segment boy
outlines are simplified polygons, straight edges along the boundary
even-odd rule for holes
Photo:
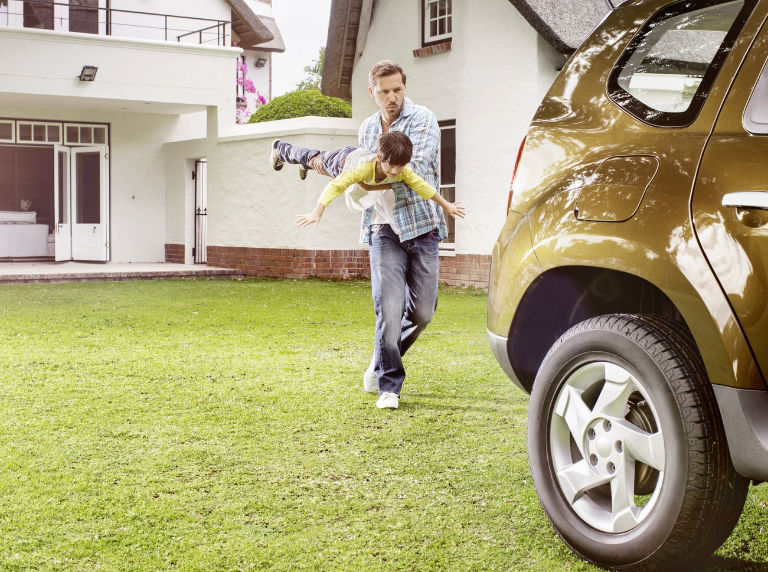
[[[318,150],[295,146],[279,140],[274,140],[270,161],[274,170],[280,170],[285,162],[300,164],[300,177],[305,176],[311,159],[318,154],[322,156],[324,170],[336,178],[327,185],[314,210],[309,213],[297,215],[297,226],[304,227],[319,222],[327,205],[354,183],[366,191],[380,191],[391,187],[391,183],[401,181],[426,200],[432,200],[438,203],[446,213],[454,217],[464,218],[466,212],[460,202],[449,203],[431,186],[407,166],[411,159],[413,147],[409,138],[402,131],[390,131],[381,135],[378,141],[378,149],[375,155],[364,150],[349,146],[338,150],[322,152]]]

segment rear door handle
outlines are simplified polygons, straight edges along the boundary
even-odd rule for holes
[[[728,193],[722,197],[722,206],[727,207],[732,207],[746,209],[761,209],[768,210],[768,192],[764,191],[749,191],[745,192],[740,192]]]

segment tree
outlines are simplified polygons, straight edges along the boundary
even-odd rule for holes
[[[313,61],[311,65],[304,67],[304,71],[307,75],[302,81],[297,84],[297,90],[318,90],[320,89],[325,53],[325,47],[321,47],[317,58]]]

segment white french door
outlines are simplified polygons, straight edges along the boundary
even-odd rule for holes
[[[56,146],[55,171],[56,180],[55,207],[56,224],[55,247],[55,260],[107,261],[109,256],[108,231],[108,196],[106,152],[106,145],[78,147]]]
[[[55,192],[54,208],[56,224],[54,228],[55,248],[55,261],[72,260],[72,246],[70,196],[70,148],[55,145],[54,170]]]

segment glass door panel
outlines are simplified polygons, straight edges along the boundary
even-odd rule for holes
[[[55,203],[55,261],[72,260],[72,228],[70,222],[70,153],[68,148],[57,146],[55,164],[55,190],[56,194]]]
[[[105,146],[75,148],[71,150],[72,187],[71,192],[71,206],[73,215],[72,234],[72,257],[76,260],[106,261],[108,257],[108,222]]]

